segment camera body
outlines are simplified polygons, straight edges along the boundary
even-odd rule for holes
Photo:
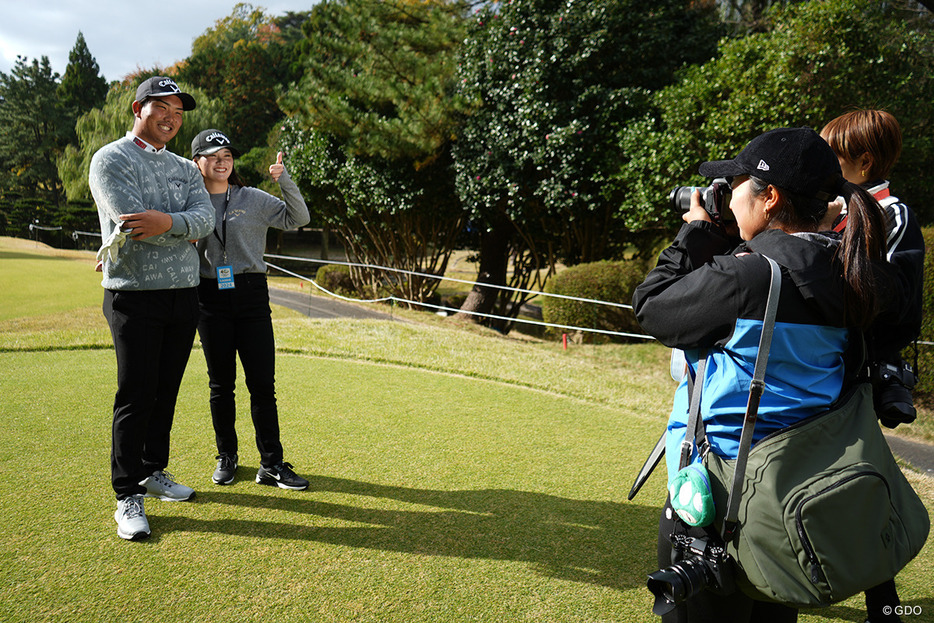
[[[714,223],[721,223],[730,199],[731,188],[726,178],[715,178],[709,187],[680,186],[673,189],[669,195],[669,202],[671,209],[681,212],[686,212],[690,209],[691,197],[695,190],[701,190],[701,203],[705,210],[710,216]]]
[[[656,598],[653,607],[653,613],[659,616],[666,614],[682,603],[706,589],[722,594],[730,594],[736,590],[734,561],[722,543],[714,542],[707,538],[699,538],[681,534],[672,534],[670,538],[673,548],[673,559],[680,560],[669,567],[655,572],[648,576],[647,586]]]
[[[916,419],[916,410],[913,405],[912,391],[917,381],[918,376],[909,362],[900,359],[895,361],[887,361],[877,362],[872,365],[871,376],[875,409],[881,423],[888,428],[894,428],[903,423],[910,423]]]

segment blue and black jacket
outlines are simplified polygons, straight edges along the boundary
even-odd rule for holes
[[[783,276],[777,318],[753,442],[828,408],[839,398],[847,372],[846,357],[851,335],[845,315],[843,270],[835,254],[840,239],[831,233],[788,234],[771,228],[733,250],[734,241],[711,223],[695,222],[684,225],[671,246],[662,253],[656,266],[634,293],[633,306],[642,328],[667,346],[684,350],[690,374],[693,378],[700,353],[707,353],[708,361],[703,381],[701,412],[712,451],[728,459],[736,456],[764,316],[771,274],[766,255],[780,264]],[[677,472],[680,449],[685,434],[689,400],[686,375],[677,389],[668,426],[666,450],[670,478]]]

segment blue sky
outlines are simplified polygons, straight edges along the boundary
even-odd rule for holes
[[[9,73],[18,55],[27,57],[31,61],[48,55],[53,70],[62,75],[67,65],[69,52],[74,46],[79,30],[83,34],[90,52],[99,64],[102,74],[108,81],[121,79],[139,67],[168,66],[189,56],[192,42],[220,19],[230,15],[237,2],[222,0],[157,0],[153,2],[130,2],[120,0],[0,0],[0,72]],[[281,15],[288,11],[310,10],[314,0],[258,0],[250,3],[271,15]]]

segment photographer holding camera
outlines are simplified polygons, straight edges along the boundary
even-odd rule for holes
[[[701,191],[695,191],[679,234],[635,292],[633,305],[642,328],[667,346],[684,350],[688,373],[676,391],[665,439],[669,484],[680,470],[681,446],[686,436],[690,381],[702,384],[700,412],[707,434],[702,450],[735,460],[768,297],[771,271],[767,256],[781,266],[782,278],[777,317],[752,443],[831,407],[859,371],[847,349],[876,317],[884,301],[897,300],[883,285],[889,282],[885,259],[885,219],[879,204],[862,188],[844,180],[836,154],[816,132],[807,128],[783,128],[767,132],[752,140],[734,159],[701,164],[700,173],[709,178],[723,178],[732,190],[728,205],[703,205]],[[670,497],[663,510],[659,531],[658,561],[664,581],[672,583],[670,599],[655,610],[667,622],[781,622],[797,620],[797,609],[781,604],[754,600],[733,587],[734,562],[719,553],[720,537],[714,526],[690,527],[674,513]],[[842,234],[818,231],[829,204],[843,194],[849,209],[848,224]],[[694,447],[689,463],[699,463],[704,456]],[[701,360],[706,362],[703,378],[694,379]]]
[[[836,153],[844,176],[847,180],[864,188],[879,201],[886,214],[887,236],[887,259],[895,267],[905,295],[900,304],[906,311],[901,323],[875,323],[868,333],[869,356],[871,361],[874,403],[877,416],[884,426],[895,429],[899,424],[912,422],[916,416],[911,390],[917,381],[916,370],[901,358],[901,352],[919,337],[921,328],[924,251],[924,239],[918,222],[910,208],[890,192],[888,177],[901,152],[902,134],[897,120],[890,113],[880,110],[853,110],[833,119],[821,131],[821,135]],[[901,620],[891,609],[900,604],[894,580],[865,591],[868,623],[896,622]],[[849,218],[843,205],[844,210],[833,218],[824,221],[836,231],[843,231]]]
[[[899,424],[912,422],[916,416],[911,391],[916,381],[915,370],[903,360],[900,353],[919,337],[921,328],[924,251],[924,239],[918,222],[910,208],[890,192],[889,174],[900,155],[902,140],[901,128],[894,116],[882,110],[854,110],[833,119],[822,129],[821,134],[837,155],[845,178],[865,189],[879,201],[886,214],[887,236],[887,260],[896,267],[905,297],[901,303],[905,310],[905,317],[900,324],[876,323],[869,332],[870,357],[873,362],[874,399],[878,416],[884,426],[895,429]],[[844,205],[844,209],[833,222],[833,230],[844,231],[848,219]]]

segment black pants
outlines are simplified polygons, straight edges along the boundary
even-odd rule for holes
[[[868,619],[869,623],[895,623],[901,621],[898,615],[894,613],[894,608],[901,603],[897,593],[897,589],[894,579],[893,579],[865,591],[865,599]]]
[[[796,609],[779,604],[754,600],[738,590],[728,595],[721,595],[709,590],[703,590],[696,597],[688,600],[671,612],[661,617],[662,623],[793,623],[797,621],[798,613]],[[667,568],[673,564],[673,550],[669,537],[675,527],[670,501],[666,501],[659,524],[658,557],[659,568]],[[708,537],[708,530],[697,528],[687,528],[686,533],[695,537]],[[682,523],[678,526],[686,528]]]
[[[268,288],[265,274],[250,273],[235,275],[235,289],[219,290],[216,280],[202,278],[199,293],[201,311],[198,330],[206,359],[209,376],[210,405],[218,452],[231,455],[238,453],[238,440],[235,426],[236,416],[235,392],[236,380],[236,358],[238,352],[250,397],[251,413],[261,464],[267,468],[283,460],[283,451],[280,441],[277,407],[275,393],[275,346],[270,312]]]
[[[127,291],[105,290],[103,312],[111,329],[117,360],[117,390],[114,401],[111,460],[112,484],[118,499],[146,491],[139,483],[154,471],[165,469],[169,459],[170,434],[179,389],[192,347],[198,315],[197,293],[195,287],[175,290]]]

